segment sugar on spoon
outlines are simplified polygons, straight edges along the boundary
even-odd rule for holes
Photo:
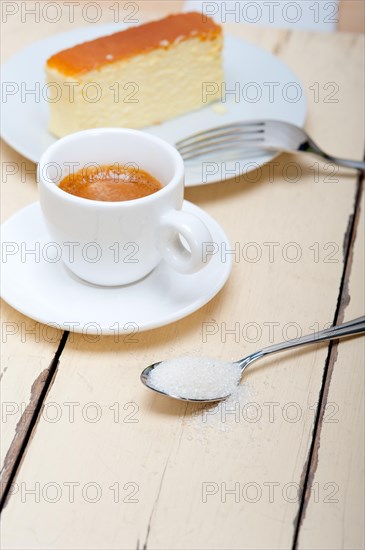
[[[188,356],[170,360],[154,363],[143,370],[140,377],[143,384],[154,391],[179,400],[197,402],[215,402],[228,398],[239,383],[246,368],[255,361],[270,354],[309,344],[313,344],[325,341],[337,339],[365,332],[365,315],[341,325],[333,326],[327,329],[291,340],[272,345],[249,355],[243,359],[233,362],[226,362],[218,360]]]

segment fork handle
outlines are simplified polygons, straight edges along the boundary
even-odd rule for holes
[[[361,171],[365,171],[365,161],[359,161],[347,159],[338,158],[328,154],[321,150],[320,147],[311,140],[309,140],[301,145],[299,150],[304,152],[313,153],[320,156],[325,159],[337,165],[354,169],[357,169]]]

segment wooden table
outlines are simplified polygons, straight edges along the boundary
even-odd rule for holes
[[[186,198],[210,212],[222,225],[240,251],[227,286],[210,303],[188,318],[164,328],[136,335],[133,341],[108,337],[93,339],[46,328],[2,303],[2,487],[6,502],[3,512],[2,542],[5,549],[179,549],[364,548],[363,522],[364,374],[362,338],[295,351],[262,361],[247,372],[247,399],[211,412],[149,393],[138,380],[141,368],[156,360],[191,352],[228,359],[240,357],[275,340],[290,338],[364,314],[364,206],[361,180],[351,171],[334,169],[311,157],[281,155],[275,162],[237,181],[186,189]],[[301,78],[308,97],[307,129],[326,150],[343,157],[362,158],[364,150],[363,35],[324,34],[275,30],[236,24],[227,29],[279,56]],[[16,163],[22,170],[2,183],[2,220],[38,198],[33,164],[3,144],[3,162]],[[83,23],[76,9],[76,22],[24,24],[15,16],[4,26],[4,58],[39,38]],[[262,257],[253,261],[247,243],[254,243]],[[139,3],[141,17],[149,17],[147,3]],[[112,20],[106,1],[101,22]],[[330,83],[335,83],[335,102],[329,101]],[[154,9],[180,9],[180,2]],[[298,166],[302,177],[294,181]]]

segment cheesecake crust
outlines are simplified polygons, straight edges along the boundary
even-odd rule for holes
[[[158,21],[151,22],[80,44],[62,51],[49,58],[47,62],[47,68],[54,69],[67,76],[78,76],[104,67],[117,61],[127,59],[138,54],[143,54],[159,48],[168,48],[175,43],[192,38],[198,38],[202,40],[213,40],[222,33],[221,27],[214,22],[211,18],[203,17],[202,13],[194,12],[190,12],[168,16]]]

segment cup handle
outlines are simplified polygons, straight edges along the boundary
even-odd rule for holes
[[[212,243],[212,237],[210,232],[202,220],[198,217],[192,214],[175,210],[164,215],[161,219],[158,234],[158,249],[163,259],[176,271],[185,274],[191,274],[196,272],[206,266],[210,259],[211,255],[203,260],[203,250],[204,244]],[[186,241],[190,251],[182,244],[180,236]]]

